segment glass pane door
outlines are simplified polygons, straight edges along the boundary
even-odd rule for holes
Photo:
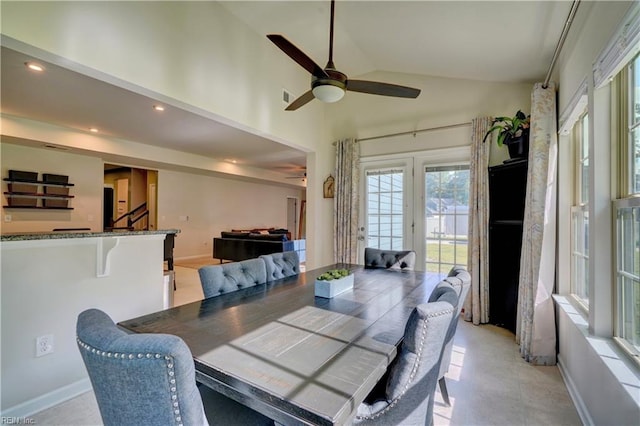
[[[403,170],[380,170],[378,171],[370,171],[366,173],[367,205],[366,221],[367,225],[366,241],[368,247],[391,250],[402,250],[404,246],[404,238],[403,225],[404,209]]]
[[[470,179],[468,166],[460,166],[426,167],[424,176],[425,182],[425,209],[426,271],[447,274],[453,265],[467,266],[469,185]]]
[[[361,244],[359,248],[360,262],[364,260],[363,256],[364,248],[369,247],[387,250],[408,250],[412,248],[411,224],[409,204],[412,200],[411,193],[407,188],[411,184],[409,180],[411,173],[406,172],[411,168],[405,159],[392,162],[372,162],[363,164],[361,182],[364,198],[361,202],[360,221],[360,240]]]

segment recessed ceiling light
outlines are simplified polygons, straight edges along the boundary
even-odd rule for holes
[[[163,111],[165,110],[164,106],[160,105],[154,105],[153,108],[154,110],[159,111]]]
[[[94,133],[98,133],[99,130],[97,128],[93,127],[89,128],[89,131]]]
[[[25,65],[28,69],[35,71],[40,72],[44,71],[45,68],[41,65],[37,63],[33,62],[26,62]]]
[[[235,164],[237,163],[237,160],[233,159],[231,159],[227,158],[226,160],[225,158],[225,161]]]

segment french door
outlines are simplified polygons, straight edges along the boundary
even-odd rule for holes
[[[466,265],[467,250],[469,177],[468,165],[469,151],[467,147],[434,152],[426,156],[415,155],[407,157],[367,158],[361,159],[359,241],[359,262],[364,263],[364,247],[370,247],[389,250],[415,250],[417,259],[416,270],[445,273],[455,264]]]
[[[426,259],[425,267],[428,272],[448,273],[452,266],[457,265],[467,266],[468,228],[469,196],[469,186],[470,180],[469,169],[468,165],[449,165],[447,166],[427,166],[424,171],[425,191],[425,210],[424,214]]]
[[[412,231],[413,197],[407,194],[407,188],[411,188],[413,165],[411,159],[403,158],[389,161],[362,161],[361,166],[360,191],[361,196],[360,205],[359,236],[358,234],[359,245],[358,250],[360,263],[364,263],[364,247],[370,247],[391,250],[402,250],[413,246],[413,238]]]

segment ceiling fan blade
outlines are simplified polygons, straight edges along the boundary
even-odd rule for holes
[[[292,111],[297,109],[306,104],[315,98],[311,90],[309,90],[292,102],[285,110],[288,111]]]
[[[327,78],[329,77],[325,71],[303,52],[297,47],[280,34],[270,34],[266,36],[278,47],[292,59],[313,75],[319,78]]]
[[[408,98],[415,98],[420,94],[421,90],[409,87],[386,83],[370,81],[356,80],[348,80],[346,90],[364,93],[388,96]]]

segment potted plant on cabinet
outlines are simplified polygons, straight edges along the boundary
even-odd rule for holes
[[[507,145],[510,157],[512,160],[528,158],[530,119],[530,116],[525,114],[519,109],[514,117],[496,117],[492,122],[492,126],[485,135],[483,141],[496,130],[499,131],[497,139],[498,146]]]

